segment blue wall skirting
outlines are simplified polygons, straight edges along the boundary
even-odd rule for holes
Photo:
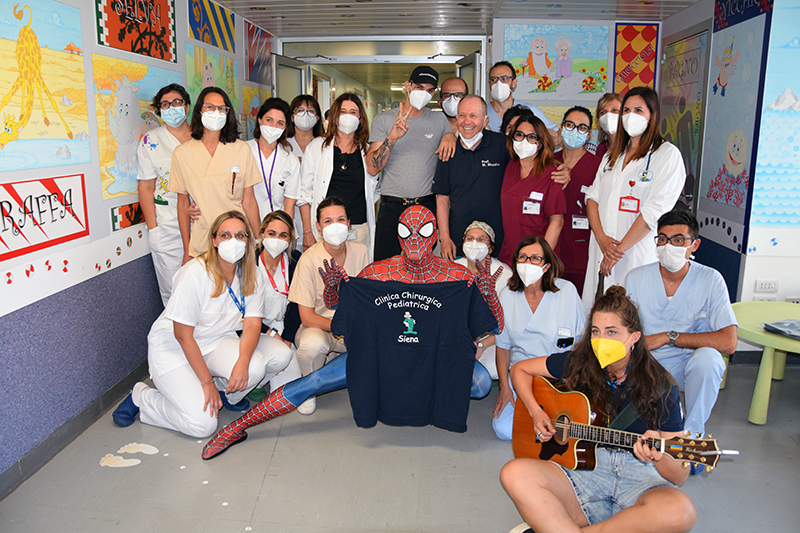
[[[694,254],[697,262],[718,270],[723,277],[727,286],[731,302],[736,302],[738,295],[738,285],[741,262],[741,254],[725,247],[707,238],[701,240],[701,243],[698,249]]]
[[[152,324],[163,309],[151,258],[147,255],[19,310],[0,319],[0,444],[0,472],[5,471],[69,420],[146,362],[147,344],[146,337]]]

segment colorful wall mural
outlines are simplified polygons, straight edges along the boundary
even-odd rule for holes
[[[79,10],[51,0],[36,0],[24,5],[8,1],[0,2],[0,106],[4,128],[0,133],[0,172],[91,162],[81,31]]]
[[[243,95],[243,113],[246,117],[246,121],[242,126],[245,139],[252,139],[254,130],[256,125],[256,119],[258,111],[264,101],[270,97],[270,91],[262,88],[245,85],[242,87]]]
[[[98,44],[168,61],[177,62],[175,24],[174,0],[150,0],[146,2],[126,0],[96,0],[97,34]]]
[[[656,62],[659,56],[658,51],[658,24],[617,24],[615,30],[615,46],[614,79],[613,88],[616,93],[625,94],[630,88],[642,86],[655,87]]]
[[[272,88],[273,78],[271,59],[272,39],[272,35],[268,32],[254,25],[245,20],[245,34],[246,38],[245,49],[245,60],[247,67],[245,73],[245,80]]]
[[[206,87],[215,86],[224,90],[232,101],[234,109],[241,109],[241,91],[238,73],[238,61],[200,47],[186,44],[186,73],[185,86],[191,96],[193,104],[202,90]]]
[[[189,37],[232,53],[236,52],[235,18],[234,14],[211,0],[188,0],[189,6]]]

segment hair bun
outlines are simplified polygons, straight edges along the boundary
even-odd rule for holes
[[[609,296],[612,295],[626,297],[627,295],[626,289],[620,285],[613,285],[607,289],[605,294]]]

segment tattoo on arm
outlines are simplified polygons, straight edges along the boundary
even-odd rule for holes
[[[375,168],[381,170],[385,167],[388,157],[394,144],[394,143],[387,138],[381,145],[373,156],[372,163]]]

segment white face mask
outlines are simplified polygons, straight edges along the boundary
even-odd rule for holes
[[[246,249],[246,242],[234,238],[228,239],[230,240],[220,242],[217,248],[219,256],[228,263],[234,264],[240,260],[244,256]]]
[[[471,138],[467,139],[459,131],[459,136],[466,147],[471,150],[481,139],[483,135],[483,131],[482,130],[477,133]]]
[[[264,248],[269,254],[271,257],[276,258],[288,248],[289,242],[281,239],[275,238],[264,238],[262,241]]]
[[[225,125],[227,121],[227,115],[222,113],[218,110],[214,110],[213,112],[206,112],[202,113],[201,122],[205,128],[211,131],[220,131]]]
[[[526,287],[535,283],[542,277],[544,272],[543,267],[537,265],[533,265],[529,263],[517,263],[516,268],[517,272],[521,279],[521,280]]]
[[[442,108],[444,112],[448,117],[453,118],[457,116],[458,112],[458,106],[461,99],[451,96],[442,101]]]
[[[538,150],[538,144],[533,144],[524,139],[519,141],[513,141],[513,147],[516,154],[522,159],[530,157],[535,156]]]
[[[493,99],[497,101],[502,102],[506,100],[510,97],[511,93],[511,89],[509,85],[505,83],[501,82],[496,82],[491,88],[491,94]]]
[[[411,106],[418,110],[420,110],[426,106],[430,101],[433,96],[426,91],[422,90],[412,90],[409,94],[409,101]]]
[[[347,225],[340,223],[333,223],[323,228],[322,232],[324,241],[334,246],[339,246],[347,240],[349,230]]]
[[[489,254],[488,245],[477,241],[468,241],[463,244],[462,247],[465,257],[472,262],[481,261]]]
[[[641,115],[631,112],[630,112],[622,116],[622,124],[625,131],[632,137],[637,137],[643,134],[647,129],[649,122],[646,118]]]
[[[278,140],[285,130],[280,128],[261,124],[260,127],[260,131],[261,135],[268,144],[271,144]]]
[[[338,120],[337,127],[338,125],[338,130],[345,134],[349,134],[353,133],[357,130],[360,123],[359,118],[354,115],[350,114],[340,114]]]
[[[316,124],[318,120],[318,117],[307,114],[302,115],[293,117],[293,122],[297,128],[303,131],[307,131],[312,129]]]
[[[687,248],[675,246],[667,242],[664,246],[660,246],[656,249],[659,262],[664,268],[673,273],[679,271],[687,262],[686,252]]]
[[[619,116],[619,114],[615,113],[608,113],[599,118],[599,123],[604,132],[609,135],[614,135],[617,131]]]

